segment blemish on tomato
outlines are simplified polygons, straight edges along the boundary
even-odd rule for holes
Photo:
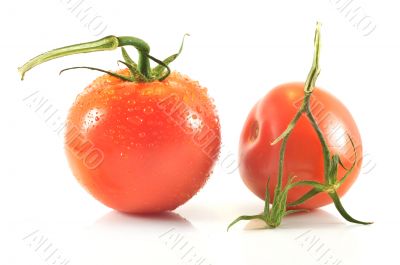
[[[250,129],[249,141],[252,142],[253,142],[258,138],[259,134],[259,125],[257,121],[254,121],[251,126]]]

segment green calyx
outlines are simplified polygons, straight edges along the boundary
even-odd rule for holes
[[[235,224],[240,221],[245,220],[250,220],[257,219],[261,220],[266,224],[268,228],[275,228],[279,226],[284,216],[294,213],[307,211],[309,211],[305,209],[291,210],[287,210],[287,197],[289,190],[295,186],[297,182],[293,183],[294,178],[290,178],[288,184],[283,188],[275,187],[274,198],[272,205],[270,205],[269,178],[268,178],[266,190],[265,201],[264,209],[262,213],[257,215],[247,215],[241,216],[237,218],[228,226],[227,231]]]
[[[319,62],[320,46],[320,23],[318,22],[316,28],[314,42],[314,53],[312,66],[305,83],[304,92],[304,98],[301,106],[283,133],[272,142],[271,146],[281,142],[278,173],[278,179],[274,194],[274,200],[270,206],[269,179],[267,183],[264,210],[263,213],[256,215],[247,215],[241,216],[234,220],[228,227],[228,229],[239,221],[244,220],[261,219],[270,228],[274,228],[280,225],[283,217],[290,214],[302,211],[309,211],[305,209],[287,210],[287,206],[292,207],[300,205],[321,192],[327,193],[331,198],[340,214],[349,222],[361,224],[369,224],[373,223],[360,221],[352,217],[344,208],[337,193],[338,188],[342,185],[353,170],[358,160],[356,150],[353,141],[349,134],[348,136],[353,148],[355,158],[350,169],[345,168],[340,158],[337,154],[331,154],[325,139],[310,109],[310,100],[318,76],[320,72]],[[324,183],[312,181],[301,181],[293,182],[294,178],[290,178],[286,185],[282,187],[284,160],[287,142],[298,121],[303,114],[305,114],[317,135],[322,147],[322,151],[324,160]],[[287,198],[289,190],[298,186],[310,186],[311,190],[295,201],[287,204]],[[343,167],[347,172],[339,179],[337,175],[339,166]]]
[[[99,71],[121,79],[125,81],[136,82],[144,82],[161,81],[167,78],[171,72],[168,65],[176,59],[180,54],[182,50],[184,42],[184,38],[189,34],[185,34],[178,52],[170,56],[163,60],[160,60],[150,55],[150,48],[148,44],[142,40],[138,38],[127,36],[118,37],[112,36],[108,36],[98,40],[90,42],[77,44],[55,49],[37,56],[30,60],[21,67],[17,68],[23,81],[26,72],[35,67],[45,62],[62,57],[75,54],[114,50],[121,46],[123,61],[117,61],[126,66],[129,71],[129,75],[127,76],[121,75],[115,72],[108,71],[93,67],[81,66],[68,68],[61,71],[60,74],[67,70],[84,68],[86,69]],[[138,63],[135,62],[128,54],[126,50],[123,46],[132,46],[136,48],[138,52]],[[158,65],[151,69],[150,61],[154,61]]]

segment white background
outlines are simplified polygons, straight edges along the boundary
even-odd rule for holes
[[[3,1],[0,8],[1,41],[0,152],[1,181],[0,190],[1,213],[0,224],[0,265],[51,264],[58,254],[72,265],[185,264],[197,264],[182,255],[191,248],[189,255],[204,258],[203,264],[325,264],[367,264],[396,263],[398,259],[397,241],[400,231],[397,217],[399,174],[398,170],[399,88],[400,34],[397,1],[358,0],[350,3],[352,11],[357,8],[377,26],[369,36],[346,17],[346,11],[336,9],[346,1],[337,0],[291,1],[208,1],[178,0],[160,1],[83,1],[83,8],[91,7],[87,20],[100,15],[102,25],[108,28],[100,35],[70,9],[77,0],[44,1]],[[236,157],[240,130],[252,105],[273,87],[284,82],[305,80],[312,58],[314,26],[317,19],[323,23],[321,61],[322,72],[317,83],[341,99],[352,113],[360,129],[369,166],[364,167],[358,180],[342,201],[350,212],[359,219],[376,221],[372,226],[353,225],[345,222],[332,206],[307,214],[288,217],[277,230],[251,230],[257,223],[240,223],[227,234],[226,225],[240,214],[254,214],[262,210],[263,202],[246,189],[237,171],[220,161],[207,184],[195,197],[172,213],[150,218],[118,214],[97,202],[80,187],[68,168],[63,150],[63,138],[53,132],[44,115],[27,106],[24,98],[37,91],[46,99],[63,119],[77,94],[99,74],[83,70],[57,75],[61,68],[78,65],[88,65],[113,70],[120,55],[118,51],[75,56],[50,62],[29,72],[21,83],[16,69],[28,59],[52,48],[96,39],[109,34],[139,36],[151,44],[153,56],[164,57],[176,51],[184,33],[190,33],[182,55],[171,66],[207,87],[217,106],[221,118],[224,148],[221,157]],[[182,237],[181,245],[174,248],[165,233]],[[41,238],[51,245],[48,250],[36,249]],[[313,239],[320,248],[310,247]],[[46,261],[53,250],[58,252]],[[61,258],[54,264],[63,264]],[[326,256],[318,259],[327,250]]]

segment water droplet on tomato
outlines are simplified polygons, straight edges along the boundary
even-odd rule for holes
[[[139,137],[142,138],[143,138],[147,135],[146,134],[145,132],[141,132],[140,134],[139,132]]]
[[[145,107],[143,110],[143,111],[145,114],[149,114],[153,113],[154,109],[152,107],[148,106],[149,107]]]
[[[129,122],[136,125],[140,125],[143,121],[143,119],[138,116],[134,116],[132,117],[128,117],[126,118],[128,122]]]

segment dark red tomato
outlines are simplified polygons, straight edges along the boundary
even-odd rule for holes
[[[210,174],[220,149],[220,126],[213,102],[207,95],[207,90],[197,83],[177,73],[172,73],[166,80],[143,83],[126,82],[108,75],[98,78],[79,95],[69,113],[66,134],[66,152],[73,173],[81,184],[97,199],[106,205],[122,212],[139,213],[148,213],[172,210],[189,200],[204,185]],[[121,74],[129,74],[125,69]]]
[[[270,178],[269,189],[272,201],[275,187],[277,183],[280,143],[273,146],[270,145],[286,128],[298,110],[304,96],[304,83],[289,83],[278,86],[272,90],[253,107],[245,123],[240,140],[240,173],[244,182],[251,191],[264,200],[268,176]],[[356,147],[358,161],[353,171],[338,190],[339,197],[343,195],[354,182],[359,173],[361,164],[362,145],[360,135],[356,125],[351,115],[344,105],[337,98],[317,87],[313,93],[310,106],[313,113],[332,153],[337,153],[347,169],[354,161],[354,151],[347,135],[350,135]],[[286,184],[288,177],[296,176],[295,181],[304,180],[312,180],[324,183],[323,174],[323,158],[321,145],[316,134],[306,116],[301,117],[288,141],[285,158],[283,184]],[[297,207],[310,209],[320,207],[333,202],[326,193],[321,193]],[[295,201],[308,191],[311,187],[299,186],[289,191],[288,198],[288,203]],[[339,179],[345,174],[345,170],[339,166],[338,175]]]

